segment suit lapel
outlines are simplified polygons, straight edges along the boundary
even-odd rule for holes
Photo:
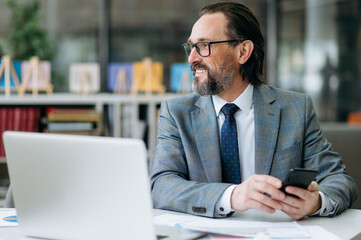
[[[275,100],[270,91],[269,87],[265,85],[261,85],[254,88],[254,110],[255,132],[255,174],[270,174],[273,158],[274,153],[276,146],[278,135],[280,116],[281,111],[279,107],[274,104],[272,104]]]
[[[218,127],[217,119],[213,104],[210,96],[206,97],[200,97],[195,104],[196,107],[194,109],[191,113],[191,117],[193,132],[195,133],[195,137],[197,148],[199,152],[202,164],[206,174],[208,182],[222,182],[221,162]]]

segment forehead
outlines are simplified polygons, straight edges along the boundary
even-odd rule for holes
[[[224,14],[222,13],[214,13],[210,14],[206,14],[204,15],[200,18],[198,20],[193,26],[191,34],[189,41],[194,43],[194,42],[206,40],[212,40],[210,41],[219,40],[226,40],[225,27],[226,29],[227,20]]]

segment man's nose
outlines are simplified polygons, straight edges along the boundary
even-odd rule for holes
[[[191,64],[198,62],[200,62],[202,58],[198,53],[195,47],[193,47],[188,57],[188,62]]]

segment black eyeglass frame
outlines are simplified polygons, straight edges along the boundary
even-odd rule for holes
[[[198,54],[202,57],[207,57],[211,55],[211,46],[209,45],[214,44],[230,42],[242,42],[245,40],[225,40],[223,41],[201,41],[194,43],[186,42],[188,43],[183,43],[182,46],[184,49],[186,53],[186,56],[189,57],[190,53],[189,51],[189,55],[186,49],[187,44],[188,46],[190,45],[192,46],[191,50],[195,47],[197,51]],[[209,51],[208,50],[208,55],[202,55],[198,46],[196,45],[200,43],[206,43]]]

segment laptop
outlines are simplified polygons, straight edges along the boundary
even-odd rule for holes
[[[44,133],[12,132],[7,131],[3,135],[10,179],[13,189],[13,195],[17,212],[19,227],[24,235],[32,237],[56,239],[143,239],[156,239],[152,218],[152,207],[146,157],[147,155],[144,142],[138,139],[129,139],[89,136],[80,136]]]

